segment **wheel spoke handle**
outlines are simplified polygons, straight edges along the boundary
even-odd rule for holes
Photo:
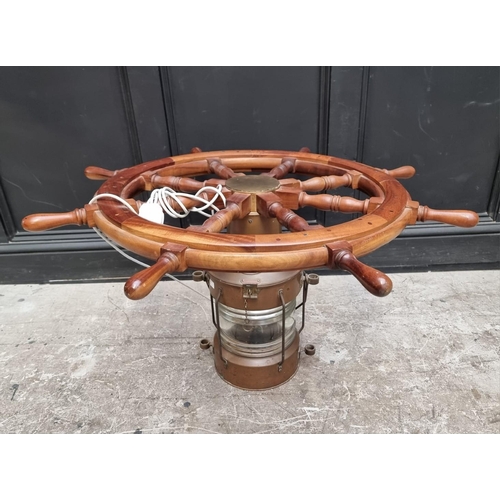
[[[111,171],[100,167],[94,166],[88,166],[85,170],[85,175],[88,179],[93,180],[106,180],[114,175],[116,171]]]
[[[399,179],[407,179],[413,177],[415,173],[416,172],[414,167],[412,166],[403,166],[392,170],[382,169],[378,169],[394,178]]]
[[[417,220],[423,222],[430,220],[466,228],[473,227],[478,223],[479,219],[478,215],[476,212],[465,210],[436,210],[422,205],[418,207]]]
[[[29,215],[23,218],[22,223],[22,227],[27,231],[34,232],[45,231],[67,225],[76,225],[81,226],[87,224],[87,213],[85,208],[78,208],[70,212],[62,213],[41,213]]]
[[[137,300],[144,298],[151,292],[165,274],[179,270],[181,263],[176,254],[172,252],[165,252],[160,256],[155,264],[135,274],[125,283],[124,288],[125,295],[130,299]]]
[[[33,232],[45,231],[68,225],[79,225],[77,226],[87,225],[92,228],[95,224],[92,215],[94,211],[98,210],[98,205],[94,203],[83,206],[85,208],[78,208],[70,212],[56,213],[40,213],[28,215],[22,219],[22,226],[26,231]],[[142,202],[132,199],[125,200],[137,211]]]
[[[351,251],[349,246],[346,242],[345,244],[337,244],[327,245],[329,256],[329,266],[334,269],[337,268],[350,272],[364,287],[364,288],[374,295],[379,297],[383,297],[389,294],[392,290],[393,284],[389,277],[380,271],[361,262],[357,259]]]

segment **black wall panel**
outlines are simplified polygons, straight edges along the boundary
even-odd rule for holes
[[[318,137],[320,68],[285,67],[273,68],[196,67],[192,68],[168,68],[168,82],[173,110],[178,154],[188,153],[195,143],[203,150],[218,149],[270,149],[297,150],[305,144],[316,150]]]
[[[405,183],[413,198],[436,208],[450,209],[459,207],[480,212],[486,212],[500,149],[500,105],[499,101],[500,75],[498,68],[474,68],[371,68],[370,73],[369,93],[363,156],[363,162],[385,168],[392,168],[406,164],[413,165],[417,171],[415,177]]]
[[[133,141],[137,141],[141,159],[137,162],[147,161],[170,156],[171,152],[163,100],[163,90],[160,78],[160,69],[156,67],[131,67],[123,70],[123,80],[128,80],[128,89],[127,101],[131,103],[134,124],[137,134]]]
[[[366,86],[364,79],[368,72],[364,67],[333,67],[330,73],[330,91],[328,107],[329,118],[328,125],[328,145],[326,154],[352,160],[359,160],[362,135],[360,136],[359,132],[363,124],[364,117],[363,112],[366,99]]]
[[[91,198],[96,186],[83,175],[83,170],[87,165],[95,163],[106,168],[114,169],[133,164],[133,158],[127,132],[128,127],[121,94],[119,73],[116,68],[3,68],[0,73],[0,173],[3,190],[15,231],[22,231],[21,221],[24,216],[33,212],[62,211],[72,210]]]
[[[467,208],[480,213],[480,225],[469,230],[436,223],[420,224],[407,228],[399,238],[362,260],[384,269],[414,270],[464,268],[498,268],[500,260],[500,117],[500,72],[498,67],[134,67],[77,67],[31,68],[0,68],[0,282],[7,283],[81,279],[124,279],[136,268],[108,247],[90,229],[71,227],[40,234],[23,232],[20,222],[24,216],[32,212],[67,211],[85,205],[100,184],[86,179],[82,173],[87,164],[112,169],[123,168],[140,162],[187,152],[194,146],[209,150],[254,148],[296,150],[305,145],[320,153],[357,160],[384,169],[409,164],[417,167],[416,177],[403,181],[413,198],[434,208]],[[310,211],[303,215],[324,224],[335,224],[355,216]],[[359,195],[348,188],[334,194]]]

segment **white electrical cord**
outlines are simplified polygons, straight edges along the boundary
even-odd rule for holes
[[[106,198],[112,198],[120,202],[125,205],[128,209],[137,214],[136,210],[125,200],[118,196],[113,194],[103,193],[104,194],[99,194],[94,196],[89,202],[89,204],[90,204],[94,203],[97,199]]]
[[[216,187],[208,186],[203,187],[194,195],[187,193],[178,193],[169,187],[160,188],[153,191],[147,203],[159,204],[165,212],[172,217],[177,218],[184,218],[188,216],[190,212],[194,212],[199,213],[208,218],[219,210],[214,204],[220,197],[225,207],[226,205],[226,199],[222,192],[222,184]],[[200,207],[193,207],[189,210],[182,202],[181,197],[198,201],[204,204]],[[215,192],[215,196],[210,200],[201,197],[200,194],[207,191]],[[181,209],[181,213],[174,210],[171,204],[171,200],[175,201]],[[206,212],[208,208],[212,212]]]
[[[98,228],[94,227],[94,231],[106,242],[118,252],[125,257],[130,260],[146,268],[151,267],[150,265],[136,259],[125,253],[124,251],[114,244],[114,242],[101,232]],[[122,203],[134,213],[138,215],[135,209],[125,200],[114,194],[103,193],[93,197],[89,202],[90,204],[101,198],[112,198]],[[202,297],[207,300],[211,300],[210,299],[196,290],[192,288],[183,282],[172,275],[165,272],[165,276],[179,283]],[[203,199],[204,202],[207,201]],[[225,197],[224,202],[225,204]]]

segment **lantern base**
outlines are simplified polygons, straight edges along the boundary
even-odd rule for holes
[[[221,355],[220,346],[217,335],[214,337],[213,348],[216,371],[224,381],[238,388],[249,390],[262,390],[276,387],[288,381],[296,372],[298,367],[300,354],[299,349],[299,334],[297,333],[294,340],[285,351],[285,357],[281,371],[279,367],[282,357],[281,353],[266,357],[254,358],[245,357],[237,355],[229,351],[222,347],[222,360]],[[226,360],[227,364],[223,362]]]

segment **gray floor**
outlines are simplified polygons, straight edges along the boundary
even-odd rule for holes
[[[312,357],[303,356],[296,376],[280,388],[259,392],[239,391],[220,380],[213,367],[212,353],[198,348],[199,339],[213,335],[209,301],[175,282],[162,282],[147,299],[136,302],[125,299],[121,284],[10,285],[0,286],[0,433],[459,433],[500,433],[500,271],[393,274],[394,292],[382,300],[369,295],[351,275],[322,277],[319,285],[310,289],[306,327],[302,335],[302,344],[314,343],[318,352]],[[188,282],[191,286],[205,294],[204,284]]]

